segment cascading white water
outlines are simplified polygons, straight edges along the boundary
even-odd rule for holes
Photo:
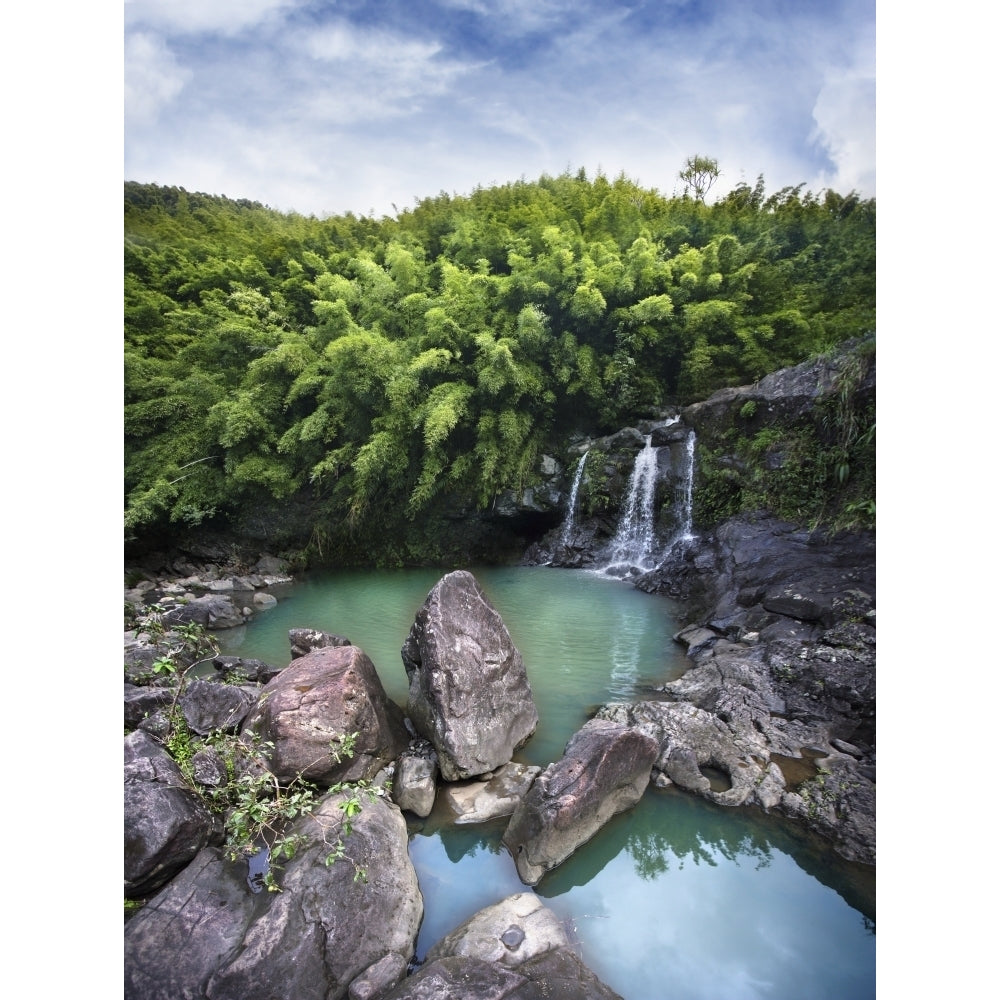
[[[681,528],[672,543],[679,541],[690,541],[695,537],[692,533],[693,519],[693,482],[695,447],[695,433],[692,429],[688,434],[686,442],[686,465],[684,473],[684,491]]]
[[[644,449],[637,454],[622,515],[614,537],[606,549],[603,571],[617,576],[628,575],[637,570],[643,572],[656,568],[677,544],[693,540],[693,480],[695,453],[695,434],[693,430],[688,432],[685,444],[683,469],[677,455],[676,466],[671,472],[671,478],[675,485],[673,515],[676,531],[665,546],[655,533],[656,513],[654,509],[659,468],[658,448],[651,446],[652,435],[646,435]],[[675,417],[662,426],[678,423],[680,419]]]
[[[578,491],[582,478],[585,463],[589,450],[580,457],[572,485],[569,499],[567,515],[563,527],[560,539],[560,543],[564,546],[568,545],[572,536]]]
[[[642,570],[653,569],[656,564],[656,538],[654,530],[654,500],[657,475],[657,449],[651,445],[651,434],[645,437],[645,447],[637,454],[632,473],[626,504],[615,535],[608,547],[609,557],[605,569],[610,570],[620,566],[636,567]]]

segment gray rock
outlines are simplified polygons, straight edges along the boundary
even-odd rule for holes
[[[125,1000],[175,1000],[179,997],[204,997],[210,1000],[300,1000],[304,997],[343,998],[356,980],[391,955],[398,955],[404,966],[411,960],[424,905],[408,854],[406,825],[398,809],[381,798],[364,803],[344,844],[349,859],[326,865],[324,859],[342,828],[344,795],[330,795],[288,831],[303,836],[304,844],[280,874],[281,893],[250,893],[246,865],[227,862],[217,850],[204,850],[186,870],[128,922],[125,929]],[[355,864],[367,870],[367,879],[355,879]]]
[[[571,944],[561,920],[533,892],[521,892],[479,911],[436,943],[427,953],[426,962],[457,955],[471,957],[513,968],[546,951]]]
[[[528,978],[494,963],[464,956],[450,956],[424,965],[380,1000],[514,1000],[532,995],[523,992],[530,984]]]
[[[696,752],[689,747],[674,747],[667,756],[663,769],[664,773],[676,784],[680,787],[690,791],[701,792],[708,792],[711,786],[709,779],[702,774],[698,766],[698,758]]]
[[[511,815],[530,787],[535,778],[541,771],[541,767],[509,762],[486,781],[470,781],[451,784],[442,788],[442,797],[454,816],[453,822],[457,825],[481,823]]]
[[[398,952],[390,952],[384,956],[351,982],[348,992],[348,1000],[376,1000],[404,978],[408,967],[408,961]]]
[[[229,777],[224,758],[218,751],[211,747],[207,747],[198,751],[192,756],[191,763],[192,776],[195,782],[200,786],[208,788],[218,788],[227,783]]]
[[[178,703],[189,728],[198,735],[206,735],[213,730],[237,732],[255,701],[255,696],[239,687],[210,681],[194,680],[187,683]]]
[[[143,731],[136,731],[124,739],[124,848],[125,898],[143,898],[163,886],[181,870],[210,842],[217,831],[213,817],[196,793],[188,787],[179,768],[162,747]]]
[[[210,594],[196,599],[163,613],[163,620],[166,625],[195,623],[202,625],[209,629],[223,629],[235,627],[244,624],[245,619],[240,610],[236,608],[231,599],[217,594]]]
[[[622,1000],[621,996],[602,983],[571,948],[563,947],[547,951],[527,961],[514,970],[495,962],[485,962],[477,958],[457,955],[439,959],[427,964],[385,996],[382,1000]]]
[[[538,716],[522,659],[499,615],[472,574],[458,570],[443,577],[430,592],[414,621],[401,653],[410,686],[406,713],[419,733],[431,742],[437,753],[442,777],[449,782],[489,772],[511,760],[515,750],[525,743],[537,727]]]
[[[757,806],[786,816],[831,841],[835,850],[849,860],[872,864],[875,858],[875,803],[872,758],[862,748],[832,735],[841,727],[854,731],[866,689],[857,676],[874,678],[873,666],[861,667],[840,647],[836,657],[818,658],[819,651],[832,649],[809,644],[787,645],[785,656],[777,659],[779,649],[740,645],[720,640],[700,655],[697,663],[679,679],[663,686],[662,693],[677,700],[604,705],[595,717],[637,729],[660,743],[653,782],[661,787],[671,784],[725,806]],[[781,768],[816,758],[819,754],[823,772],[814,772],[805,789],[790,786]],[[702,771],[709,767],[728,778],[729,788],[714,788]],[[825,667],[832,692],[821,691],[822,697],[808,697],[808,689],[821,683]],[[793,718],[774,710],[786,701],[797,709]]]
[[[124,925],[124,1000],[174,1000],[181,997],[206,997],[207,982],[218,967],[237,951],[249,926],[257,898],[248,890],[245,871],[224,859],[219,848],[203,849],[178,876]]]
[[[513,856],[519,876],[524,884],[535,885],[546,872],[562,862],[584,843],[591,839],[610,818],[632,807],[642,795],[649,782],[651,770],[659,749],[658,743],[637,730],[602,720],[592,720],[582,727],[567,744],[563,757],[540,774],[514,812],[503,837],[503,842]]]
[[[422,818],[427,817],[433,809],[436,796],[438,768],[436,755],[427,743],[418,749],[410,748],[400,756],[393,784],[392,792],[394,800],[401,809],[411,812]]]
[[[336,782],[369,779],[407,748],[409,740],[401,710],[388,698],[369,656],[355,646],[330,646],[312,651],[294,661],[263,688],[257,703],[247,717],[243,730],[275,744],[270,756],[270,768],[279,781],[289,782],[299,775],[326,788]],[[331,742],[357,732],[353,758],[336,761],[331,755]]]
[[[212,665],[222,678],[227,681],[267,683],[280,673],[281,668],[275,667],[256,659],[229,655],[218,655],[212,659]]]
[[[299,658],[316,649],[345,646],[351,645],[350,640],[345,637],[329,633],[321,630],[302,628],[294,628],[289,630],[289,637],[292,658]]]
[[[126,729],[136,729],[145,718],[170,705],[174,698],[174,691],[168,688],[141,686],[125,683],[124,688],[124,725]]]
[[[623,998],[599,979],[584,963],[582,959],[572,948],[565,947],[544,952],[520,966],[518,971],[527,976],[534,989],[526,990],[522,995],[525,1000],[596,1000],[623,1000]]]
[[[287,568],[287,561],[268,554],[263,554],[255,564],[254,569],[259,574],[276,576],[285,575]]]

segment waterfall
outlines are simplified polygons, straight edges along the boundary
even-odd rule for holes
[[[672,521],[676,528],[666,545],[656,534],[658,515],[656,508],[657,481],[659,477],[659,448],[651,446],[652,435],[646,435],[644,448],[636,456],[622,513],[614,537],[606,548],[603,571],[617,576],[649,571],[659,566],[676,545],[693,541],[693,483],[696,433],[692,430],[687,433],[681,458],[680,440],[664,446],[670,449],[672,456],[671,469],[669,474],[672,510],[668,516],[664,511],[664,521]],[[677,417],[662,426],[678,423]]]
[[[609,558],[605,569],[623,566],[648,570],[655,567],[657,560],[656,546],[654,501],[657,472],[657,449],[651,446],[651,435],[646,435],[644,449],[637,454],[632,472],[626,504],[615,535],[608,547]]]
[[[585,451],[578,463],[569,498],[567,515],[563,527],[559,543],[565,547],[570,542],[574,525],[574,518],[578,492],[582,477],[584,467],[589,451]]]
[[[692,533],[693,515],[693,490],[695,443],[695,433],[692,429],[688,434],[686,442],[686,464],[684,472],[684,491],[681,528],[673,541],[691,541],[694,537]]]

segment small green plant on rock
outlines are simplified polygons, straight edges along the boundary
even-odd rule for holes
[[[200,623],[182,623],[168,628],[163,621],[164,608],[152,604],[136,620],[137,628],[166,649],[152,664],[153,675],[171,675],[177,683],[173,700],[166,712],[168,727],[162,743],[177,764],[188,786],[215,812],[222,815],[226,837],[225,850],[232,861],[248,859],[267,849],[270,863],[261,881],[269,891],[280,891],[276,876],[282,861],[291,860],[305,840],[304,835],[285,833],[288,823],[311,815],[324,793],[300,773],[291,781],[282,785],[268,767],[274,744],[253,733],[235,734],[218,728],[202,738],[192,733],[178,704],[191,666],[206,655],[218,651],[218,643]],[[327,866],[346,859],[355,866],[355,881],[366,881],[368,872],[349,857],[345,846],[365,799],[372,801],[384,792],[367,781],[340,782],[329,787],[328,793],[346,793],[339,806],[344,818],[337,826],[335,837],[319,818],[314,817],[328,851],[324,859]],[[200,751],[211,748],[220,756],[226,779],[220,787],[206,789],[194,779],[194,758]],[[338,764],[354,757],[358,732],[343,734],[330,741],[328,754]]]
[[[285,833],[288,823],[305,816],[311,816],[323,792],[300,774],[283,786],[266,766],[274,744],[254,734],[245,734],[241,737],[216,731],[205,740],[221,754],[231,780],[204,796],[212,809],[223,814],[226,837],[225,849],[231,861],[247,860],[264,850],[268,850],[269,864],[260,881],[268,891],[281,891],[276,878],[282,862],[291,860],[305,842],[304,835]],[[349,793],[339,806],[344,817],[334,837],[319,818],[314,817],[328,851],[324,859],[326,866],[345,859],[355,866],[355,881],[367,881],[367,871],[348,856],[345,844],[353,829],[352,819],[362,810],[364,798],[373,802],[380,792],[368,781],[335,783],[327,793]],[[353,757],[357,732],[330,741],[330,756],[337,763]]]
[[[177,670],[177,666],[172,656],[162,656],[152,662],[151,667],[154,673],[158,675],[164,673],[175,674]]]

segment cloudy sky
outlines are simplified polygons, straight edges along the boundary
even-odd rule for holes
[[[723,173],[713,195],[763,174],[768,192],[790,184],[875,195],[875,0],[126,0],[124,10],[125,178],[248,199],[306,214],[394,214],[424,197],[569,170],[620,174],[668,195],[678,189],[677,174],[687,156],[697,153],[716,158]]]

